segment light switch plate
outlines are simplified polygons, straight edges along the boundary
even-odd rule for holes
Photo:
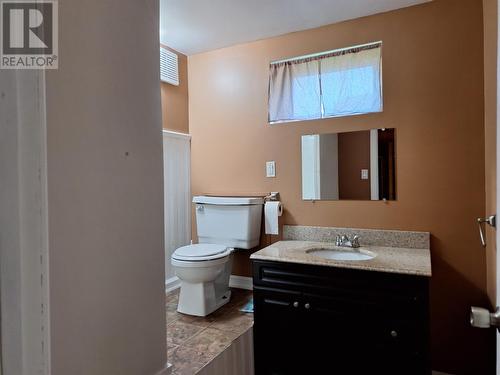
[[[275,177],[276,175],[276,168],[275,161],[267,161],[266,164],[266,177]]]
[[[369,178],[369,170],[367,169],[361,169],[361,179],[364,180],[368,180]]]

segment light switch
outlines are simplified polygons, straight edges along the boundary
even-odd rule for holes
[[[369,170],[367,169],[361,169],[361,179],[364,180],[368,180],[369,178]]]
[[[266,164],[266,177],[275,177],[276,175],[276,170],[275,161],[267,161]]]

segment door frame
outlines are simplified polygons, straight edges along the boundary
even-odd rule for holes
[[[1,370],[4,375],[17,374],[35,374],[50,375],[50,324],[48,254],[48,229],[46,131],[45,70],[11,70],[2,72],[0,79],[0,111],[2,115],[0,122],[0,174],[2,181],[0,188],[0,266],[1,361]]]
[[[495,0],[495,7],[497,11],[496,24],[496,94],[496,170],[496,192],[496,208],[497,222],[500,212],[500,182],[499,184],[500,176],[500,132],[500,19],[498,16],[498,0]],[[500,256],[496,250],[495,254],[496,262],[496,291],[495,295],[496,299],[496,305],[500,305]],[[498,330],[496,330],[496,373],[500,375],[500,334]],[[498,249],[498,245],[500,244],[500,232],[497,228],[495,231],[495,238],[496,244],[495,249]]]
[[[496,207],[497,223],[500,212],[500,148],[500,70],[500,19],[498,16],[498,9],[499,1],[495,0],[494,5],[497,12],[496,21],[496,91],[496,154],[496,179],[495,183],[496,203]],[[496,290],[495,295],[496,301],[496,305],[500,305],[500,256],[497,250],[500,243],[500,231],[496,228],[494,238],[496,242],[495,249],[495,258],[496,268],[495,266]],[[496,373],[500,375],[500,333],[496,328]]]

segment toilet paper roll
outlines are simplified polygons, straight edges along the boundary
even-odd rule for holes
[[[265,221],[265,233],[275,235],[279,234],[279,230],[278,219],[282,215],[283,211],[283,205],[278,201],[269,201],[265,203],[264,211]]]

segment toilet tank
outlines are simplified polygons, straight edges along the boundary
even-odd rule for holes
[[[258,246],[260,239],[262,212],[264,201],[262,198],[249,197],[220,197],[196,196],[192,198],[196,206],[196,215],[197,231],[199,243],[212,243],[224,245],[235,248],[248,249]]]

